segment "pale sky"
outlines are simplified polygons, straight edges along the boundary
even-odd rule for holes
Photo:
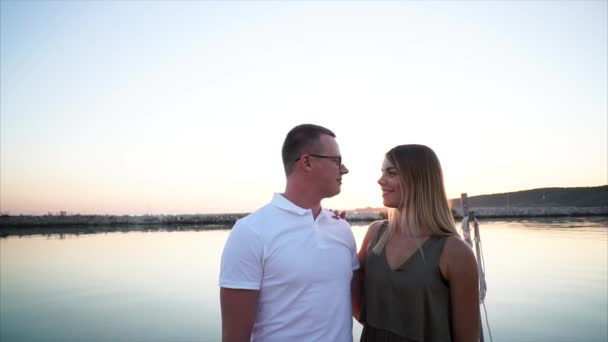
[[[285,134],[298,123],[316,123],[334,130],[349,174],[343,178],[342,194],[323,202],[325,207],[345,209],[381,205],[381,194],[377,184],[384,153],[397,144],[422,143],[434,149],[442,163],[448,196],[453,199],[466,191],[470,196],[545,187],[594,186],[608,184],[608,1],[492,1],[332,2],[310,1],[282,2],[130,1],[1,1],[0,22],[0,211],[15,214],[41,214],[60,211],[85,214],[173,214],[250,212],[270,201],[273,192],[283,192],[285,184],[280,152]]]

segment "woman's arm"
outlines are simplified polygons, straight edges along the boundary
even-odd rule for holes
[[[441,256],[440,265],[442,274],[449,284],[450,290],[452,328],[453,342],[475,342],[479,341],[480,321],[479,280],[478,267],[475,256],[470,246],[458,237],[449,237],[445,244],[443,252]]]

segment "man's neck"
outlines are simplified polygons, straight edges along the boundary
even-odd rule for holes
[[[321,200],[317,197],[312,195],[306,188],[293,186],[288,185],[282,195],[290,201],[299,207],[306,209],[311,209],[315,219],[319,215],[321,208]]]

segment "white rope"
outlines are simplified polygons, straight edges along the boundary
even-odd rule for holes
[[[488,333],[490,338],[490,341],[493,342],[493,339],[489,323],[488,318],[487,309],[485,303],[486,302],[482,302],[484,310],[485,315],[486,325],[488,329]]]
[[[485,277],[485,261],[483,257],[483,253],[482,248],[478,222],[475,217],[473,222],[475,234],[475,245],[477,254],[479,274],[480,278],[480,300],[482,304],[486,295],[487,289],[487,285]]]
[[[486,323],[488,330],[490,341],[493,341],[493,339],[488,319],[487,310],[485,304],[485,299],[487,291],[487,285],[485,277],[485,262],[483,254],[482,246],[479,228],[479,223],[473,215],[474,239],[471,239],[471,233],[469,223],[470,220],[469,215],[463,216],[462,226],[463,238],[472,248],[475,247],[479,274],[479,296],[480,304],[483,305]],[[482,326],[480,333],[483,334],[483,330]],[[483,335],[481,337],[481,341],[483,341]]]
[[[469,221],[469,217],[468,215],[463,217],[462,226],[463,233],[463,237],[468,244],[472,247],[472,242],[470,234]]]

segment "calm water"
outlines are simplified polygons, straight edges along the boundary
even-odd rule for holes
[[[229,230],[193,232],[141,232],[94,234],[86,235],[11,237],[0,239],[0,341],[220,341],[219,292],[217,282],[221,250]],[[481,221],[481,230],[488,285],[486,305],[494,341],[608,341],[608,218],[587,218],[583,219],[545,219],[521,221]],[[367,226],[353,226],[358,244],[362,239]],[[358,339],[361,328],[357,323],[352,334]]]

